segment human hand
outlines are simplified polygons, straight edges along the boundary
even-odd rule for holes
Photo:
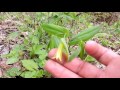
[[[62,63],[57,62],[54,60],[52,60],[52,56],[53,57],[57,50],[58,49],[53,49],[49,52],[48,56],[51,60],[49,60],[46,62],[45,69],[53,75],[54,77],[59,78],[120,78],[120,56],[113,52],[113,51],[106,48],[100,45],[93,41],[88,41],[85,46],[85,49],[87,53],[95,58],[101,63],[105,65],[106,66],[105,70],[102,70],[91,64],[87,62],[85,62],[81,60],[78,58],[76,58],[70,62],[66,62]],[[63,61],[65,61],[65,57],[63,57]]]

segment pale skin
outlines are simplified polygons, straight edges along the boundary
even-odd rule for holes
[[[88,41],[85,46],[85,49],[87,53],[98,60],[98,61],[106,66],[105,70],[102,70],[91,64],[87,62],[85,62],[81,60],[78,58],[73,59],[71,62],[66,62],[62,63],[58,62],[57,61],[52,59],[52,58],[55,54],[57,50],[58,49],[53,49],[49,52],[48,57],[51,59],[47,61],[44,68],[54,76],[52,77],[59,78],[120,78],[120,56],[115,53],[111,50],[108,49],[93,41]],[[63,61],[65,58],[66,57],[63,57]]]

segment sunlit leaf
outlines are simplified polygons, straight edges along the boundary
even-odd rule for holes
[[[34,60],[22,60],[22,64],[26,69],[31,71],[38,70],[38,64],[33,61]]]
[[[10,76],[12,77],[19,76],[21,73],[20,69],[18,68],[13,67],[13,68],[8,69],[6,73]]]
[[[12,57],[8,59],[6,63],[7,64],[13,64],[19,61],[19,58],[15,57]]]
[[[100,28],[100,26],[93,26],[95,27],[88,28],[88,29],[81,32],[74,36],[69,43],[70,45],[74,45],[79,43],[79,41],[82,41],[80,40],[85,41],[86,41],[90,39],[96,34],[99,32]]]
[[[58,25],[52,24],[42,24],[42,27],[47,33],[58,36],[59,37],[68,37],[69,35],[69,30],[68,30],[65,28]]]

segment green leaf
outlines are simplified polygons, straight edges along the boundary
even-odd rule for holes
[[[45,59],[47,55],[39,55],[39,59],[41,60],[45,60]]]
[[[41,54],[41,49],[44,47],[41,45],[34,45],[33,48],[34,54]]]
[[[45,50],[41,50],[40,56],[41,55],[45,55],[46,56],[47,55],[47,51]]]
[[[36,71],[26,71],[22,73],[21,76],[25,78],[33,78],[36,73]]]
[[[109,46],[109,41],[107,40],[103,40],[102,39],[101,44],[106,47],[108,44]]]
[[[29,44],[29,40],[28,39],[24,39],[24,44],[27,45]]]
[[[36,63],[32,60],[22,60],[22,64],[27,70],[31,71],[38,70],[38,64]]]
[[[80,51],[80,55],[79,55],[81,59],[84,59],[84,52],[85,54],[84,46],[84,42],[82,41],[80,41],[79,46]]]
[[[64,46],[65,50],[67,54],[68,55],[69,55],[68,45],[67,44],[65,40],[65,38],[61,38],[61,40]],[[70,56],[68,56],[68,57],[69,57]]]
[[[66,15],[62,15],[58,18],[62,18],[63,21],[67,23],[67,21],[70,21],[75,20],[70,16]]]
[[[46,58],[48,53],[47,52],[46,50],[41,50],[41,52],[39,54],[39,59],[41,60],[45,60],[45,58]]]
[[[51,78],[52,76],[48,71],[44,71],[44,74],[46,78]]]
[[[44,73],[44,71],[42,70],[38,70],[40,71],[26,71],[21,74],[22,77],[27,78],[39,78],[43,77]]]
[[[12,77],[19,76],[21,73],[20,69],[18,68],[13,67],[13,68],[8,69],[6,73],[10,76]]]
[[[95,27],[91,27],[86,30],[83,31],[79,33],[74,37],[73,37],[69,43],[70,45],[74,45],[79,43],[80,40],[85,41],[89,40],[90,39],[96,34],[99,32],[100,28],[100,26],[93,26]]]
[[[90,62],[94,62],[95,60],[95,58],[91,57],[93,56],[87,55],[87,58],[86,56],[85,61]]]
[[[39,78],[43,77],[44,73],[44,70],[40,70],[38,71],[37,71],[34,77]]]
[[[32,41],[33,44],[39,44],[39,38],[35,36],[33,36]]]
[[[40,25],[37,29],[38,33],[38,34],[39,39],[42,35],[42,29]]]
[[[69,35],[69,30],[66,29],[66,28],[53,24],[42,24],[42,27],[47,33],[58,36],[59,37],[68,37]]]
[[[106,33],[99,33],[94,36],[97,38],[105,38],[110,35]]]
[[[28,48],[30,49],[28,49],[30,52],[30,56],[34,56],[36,53],[37,55],[41,54],[42,50],[42,48],[45,46],[41,45],[31,45],[33,46]]]
[[[69,60],[71,61],[72,60],[79,55],[80,51],[79,47],[77,50],[70,55]]]
[[[119,28],[114,31],[119,34],[120,33],[120,29]]]
[[[15,57],[12,57],[8,59],[6,63],[7,64],[13,64],[19,61],[19,58]]]
[[[59,38],[53,35],[52,35],[47,48],[51,50],[51,49],[56,48],[59,46],[60,40]]]
[[[43,68],[45,64],[45,60],[41,60],[39,61],[39,65],[42,69]]]
[[[70,13],[65,13],[66,15],[71,17],[72,19],[76,19],[76,12],[68,12]]]

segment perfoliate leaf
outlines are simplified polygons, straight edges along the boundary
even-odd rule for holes
[[[53,24],[43,24],[42,27],[46,32],[50,34],[55,35],[62,38],[64,37],[68,37],[69,35],[69,30],[66,29],[66,28]]]
[[[99,32],[100,28],[100,26],[93,26],[95,27],[88,28],[88,29],[83,31],[79,33],[74,37],[73,37],[69,43],[70,45],[74,45],[79,43],[79,41],[83,40],[81,41],[86,41],[90,39],[96,34]]]
[[[38,64],[33,61],[34,60],[22,60],[22,64],[26,69],[31,71],[38,70]]]

